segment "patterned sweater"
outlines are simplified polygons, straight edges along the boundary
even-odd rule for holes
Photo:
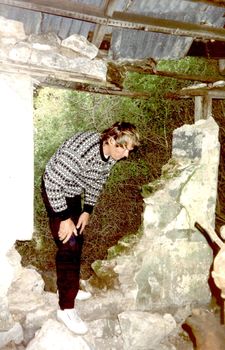
[[[72,197],[84,193],[84,211],[91,213],[101,191],[103,186],[109,175],[112,167],[116,161],[110,158],[106,159],[103,153],[102,145],[100,141],[100,134],[89,131],[87,132],[79,132],[62,144],[62,145],[51,158],[47,164],[43,178],[48,199],[54,212],[64,220],[70,217],[66,201],[66,197]]]

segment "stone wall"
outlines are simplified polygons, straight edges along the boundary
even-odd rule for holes
[[[3,329],[10,321],[10,316],[8,310],[7,290],[16,276],[20,265],[15,265],[10,256],[10,251],[16,240],[27,240],[32,238],[33,228],[33,115],[32,117],[33,105],[32,100],[33,92],[32,83],[30,78],[25,76],[19,76],[15,77],[9,74],[0,73],[0,94],[1,116],[0,159],[1,157],[1,180],[0,184],[1,202],[0,255],[0,273],[1,277],[0,282],[0,328]]]
[[[76,34],[63,40],[60,39],[54,32],[42,35],[32,34],[26,37],[22,23],[11,20],[7,20],[3,17],[0,17],[0,58],[1,64],[10,69],[10,64],[20,70],[29,66],[30,71],[34,77],[36,73],[41,80],[41,75],[45,76],[49,74],[49,78],[54,77],[57,71],[57,77],[60,78],[60,73],[66,72],[71,74],[71,81],[73,73],[76,77],[77,81],[81,82],[87,78],[91,81],[97,81],[106,84],[107,64],[104,60],[96,58],[98,50],[95,46],[83,37]]]
[[[194,226],[195,222],[204,223],[209,223],[214,227],[217,190],[217,178],[220,146],[218,140],[218,127],[213,118],[206,120],[202,120],[193,125],[186,125],[174,131],[172,159],[162,168],[162,175],[160,179],[143,187],[143,193],[145,206],[143,216],[143,233],[139,241],[131,249],[111,260],[99,264],[94,263],[93,267],[100,279],[104,279],[105,271],[108,270],[108,275],[114,278],[114,286],[122,290],[126,298],[130,300],[136,310],[163,310],[195,303],[208,303],[211,296],[208,280],[213,259],[213,253],[206,239]],[[122,240],[119,245],[123,246]],[[114,249],[119,251],[118,246]]]

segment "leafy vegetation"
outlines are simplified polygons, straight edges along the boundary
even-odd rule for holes
[[[88,278],[92,273],[91,264],[100,259],[105,259],[112,250],[107,251],[124,237],[135,235],[140,227],[143,208],[143,199],[141,193],[141,186],[157,179],[160,175],[162,166],[167,162],[171,154],[172,131],[185,123],[194,123],[194,102],[190,99],[171,100],[163,98],[166,92],[174,92],[185,86],[194,84],[192,82],[178,81],[174,79],[130,73],[125,82],[126,88],[131,90],[152,92],[153,97],[148,100],[137,99],[133,100],[123,97],[104,96],[95,94],[79,93],[75,91],[46,88],[39,88],[34,99],[35,177],[34,181],[35,207],[35,229],[33,240],[29,242],[17,242],[17,248],[23,257],[22,261],[24,265],[32,264],[42,271],[54,269],[55,246],[49,231],[47,218],[40,192],[41,178],[46,164],[48,160],[62,142],[77,131],[91,129],[101,131],[117,120],[129,121],[135,124],[140,132],[141,138],[141,144],[138,150],[130,155],[129,159],[117,163],[100,197],[85,233],[85,242],[83,251],[81,277]],[[178,61],[163,61],[159,63],[161,69],[169,69],[185,73],[197,72],[204,72],[208,69],[209,74],[215,74],[214,66],[206,61],[192,58]],[[222,162],[219,178],[219,188],[218,215],[220,222],[225,222],[224,199],[224,166]],[[215,117],[221,127],[221,135],[223,142],[225,137],[224,116],[225,103],[216,101],[214,107]]]

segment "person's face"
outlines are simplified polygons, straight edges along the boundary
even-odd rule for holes
[[[131,142],[127,142],[129,143],[125,146],[120,145],[116,143],[115,139],[111,138],[108,143],[109,147],[109,151],[110,155],[113,159],[117,161],[123,158],[128,158],[129,154],[129,152],[133,150],[133,147]]]

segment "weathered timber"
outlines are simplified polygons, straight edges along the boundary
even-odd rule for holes
[[[193,75],[185,74],[173,72],[163,71],[158,70],[154,73],[151,74],[153,74],[161,76],[168,77],[180,80],[186,80],[203,82],[208,83],[213,83],[221,79],[222,81],[224,78],[225,77],[218,74],[218,76],[211,76]]]
[[[58,88],[69,89],[86,92],[92,93],[96,93],[108,95],[125,96],[134,99],[147,99],[153,96],[147,92],[142,92],[128,91],[123,89],[119,89],[114,85],[107,82],[91,78],[87,76],[81,75],[68,71],[57,69],[53,69],[22,64],[18,64],[11,62],[5,62],[0,60],[0,71],[9,73],[18,74],[25,74],[31,76],[34,80],[34,86],[54,86]]]
[[[211,98],[218,99],[225,99],[225,89],[223,88],[219,89],[221,88],[183,88],[179,93],[180,96],[183,97],[188,97],[203,96],[207,96]]]
[[[62,88],[74,89],[80,91],[84,91],[92,93],[98,93],[111,95],[126,96],[132,98],[140,98],[147,99],[153,96],[151,93],[145,92],[126,91],[122,86],[124,75],[116,75],[111,72],[111,76],[107,77],[107,81],[103,81],[86,75],[80,75],[79,73],[52,68],[40,67],[13,62],[0,60],[0,71],[17,74],[25,74],[33,77],[37,85],[44,85],[55,86]],[[197,96],[208,96],[212,98],[222,99],[225,98],[225,88],[207,87],[205,88],[186,88],[175,94],[165,94],[165,98],[177,99],[182,97],[187,98]],[[163,76],[171,77],[178,79],[183,79],[208,82],[211,83],[216,81],[219,79],[209,78],[209,79],[201,77],[192,77],[192,79],[187,75],[178,77],[174,72],[172,77],[170,72],[163,72]],[[149,74],[157,74],[160,72],[155,70],[154,63],[149,64]],[[122,74],[116,67],[115,74]],[[126,72],[126,65],[121,72],[125,74]],[[109,66],[115,68],[113,64]],[[133,65],[131,69],[135,69]],[[115,79],[115,84],[113,83]]]
[[[225,29],[211,26],[166,19],[158,18],[136,14],[125,12],[114,12],[111,18],[104,15],[103,10],[93,6],[81,5],[76,4],[76,8],[74,8],[74,4],[67,0],[62,1],[44,0],[35,1],[19,0],[0,0],[0,3],[17,7],[64,17],[72,18],[108,26],[131,29],[154,32],[158,32],[166,34],[193,37],[197,39],[225,41]]]
[[[199,89],[187,90],[182,90],[178,92],[172,93],[166,93],[164,96],[164,98],[173,99],[173,100],[177,100],[181,98],[189,98],[204,97],[208,97],[212,99],[225,99],[225,90],[219,89],[215,89],[210,91],[208,90],[204,90],[200,88]]]
[[[196,96],[194,97],[195,107],[194,118],[195,122],[201,119],[207,119],[212,116],[212,97],[208,96]]]
[[[156,62],[152,58],[148,58],[150,59],[131,61],[124,61],[121,63],[109,62],[108,64],[107,77],[107,81],[121,88],[126,77],[126,72],[136,72],[141,74],[145,74],[156,75],[164,77],[173,78],[179,80],[187,80],[192,81],[209,83],[213,83],[219,80],[223,80],[225,78],[218,72],[218,74],[214,76],[193,75],[166,71],[157,70]]]
[[[124,90],[119,90],[111,88],[106,88],[106,87],[87,84],[83,83],[67,81],[50,77],[46,77],[45,79],[41,81],[41,85],[44,86],[56,86],[57,88],[70,89],[82,92],[93,93],[108,95],[119,96],[128,97],[132,99],[148,99],[152,97],[152,94],[145,92],[139,92]]]
[[[99,48],[102,42],[107,31],[107,26],[99,24],[96,24],[93,34],[92,40],[91,41],[95,46]],[[116,6],[119,0],[104,0],[102,4],[101,9],[106,17],[111,17]]]

